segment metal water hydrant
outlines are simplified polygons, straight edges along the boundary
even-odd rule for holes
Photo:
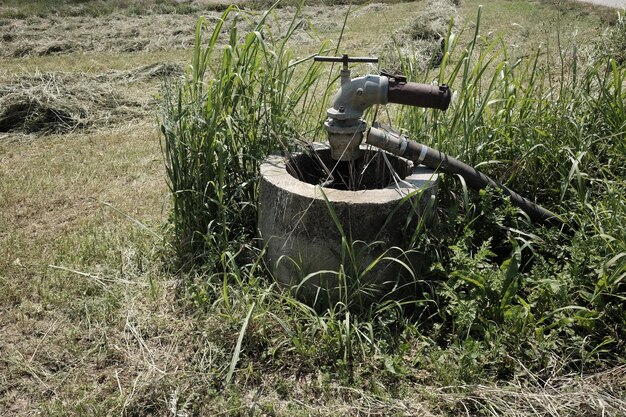
[[[343,64],[340,77],[341,85],[339,90],[336,94],[332,106],[327,111],[327,119],[323,125],[328,133],[329,142],[333,159],[337,160],[348,161],[359,159],[362,153],[359,147],[363,139],[364,133],[367,129],[367,124],[361,117],[368,107],[378,104],[384,105],[390,103],[404,104],[413,106],[446,110],[450,104],[451,94],[449,87],[445,84],[435,85],[407,82],[406,76],[383,73],[379,75],[368,75],[352,79],[348,63],[377,63],[379,58],[369,57],[351,57],[344,55],[339,57],[316,56],[313,60],[321,62],[339,62]]]

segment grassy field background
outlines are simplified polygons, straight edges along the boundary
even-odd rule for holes
[[[216,1],[171,2],[59,1],[39,2],[2,1],[0,9],[0,415],[462,415],[532,415],[535,408],[541,415],[607,414],[626,414],[626,370],[624,363],[590,368],[566,372],[568,357],[545,358],[549,372],[539,375],[532,370],[499,378],[487,374],[459,375],[459,369],[482,370],[480,350],[463,349],[463,357],[416,336],[399,355],[417,361],[408,371],[394,356],[376,355],[363,362],[357,379],[331,364],[343,359],[323,352],[339,339],[320,340],[320,346],[299,346],[284,319],[290,311],[273,311],[271,287],[249,285],[235,298],[236,286],[222,290],[230,294],[217,301],[203,285],[216,280],[200,271],[183,272],[174,266],[169,224],[170,204],[157,121],[163,81],[182,76],[192,53],[196,20],[203,14],[211,27],[227,5]],[[346,13],[350,10],[339,50],[350,54],[389,57],[383,65],[394,66],[389,49],[398,44],[411,49],[411,35],[425,26],[445,29],[452,16],[463,37],[470,40],[480,1],[449,2],[424,1],[332,6],[322,1],[303,6],[304,22],[293,38],[293,48],[303,57],[317,51],[325,40],[334,51]],[[486,40],[500,37],[512,55],[529,56],[541,45],[561,45],[564,51],[585,50],[617,21],[617,11],[564,1],[493,0],[483,5],[481,28]],[[266,314],[251,319],[247,347],[233,375],[231,364],[241,327],[253,310],[235,300],[254,299]],[[273,11],[268,21],[278,33],[287,26],[296,8],[288,6]],[[257,9],[240,22],[241,31],[250,30],[265,4],[242,2],[241,7]],[[33,120],[12,119],[26,108],[39,109],[39,116]],[[332,326],[335,320],[311,318],[320,326]],[[278,309],[292,308],[296,317],[298,307],[283,300]],[[430,363],[423,364],[422,352],[430,352]],[[518,360],[502,352],[503,361]]]

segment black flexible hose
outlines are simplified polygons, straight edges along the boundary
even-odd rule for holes
[[[562,220],[555,214],[521,196],[507,187],[499,183],[472,167],[442,152],[408,139],[398,134],[372,126],[366,138],[367,143],[399,156],[409,159],[418,164],[422,164],[432,169],[446,173],[460,175],[471,188],[478,190],[491,186],[502,189],[505,194],[510,197],[511,203],[525,212],[533,222],[556,226],[563,226]]]

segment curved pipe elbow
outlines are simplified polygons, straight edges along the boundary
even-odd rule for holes
[[[357,78],[343,82],[339,90],[335,96],[332,108],[328,109],[328,116],[339,120],[356,119],[360,118],[366,109],[371,106],[377,104],[387,104],[388,100],[389,79],[385,76],[371,75]]]
[[[349,75],[342,74],[342,84],[334,99],[333,105],[327,112],[329,117],[338,120],[352,120],[360,118],[368,107],[377,104],[397,103],[419,107],[439,109],[445,111],[449,106],[451,99],[451,92],[447,84],[435,85],[407,82],[403,79],[391,78],[384,75],[369,75],[350,80]]]

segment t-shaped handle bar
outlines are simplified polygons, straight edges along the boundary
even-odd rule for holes
[[[348,63],[378,63],[379,61],[377,57],[351,57],[350,58],[348,54],[344,54],[340,57],[326,56],[314,56],[314,61],[321,62],[339,62],[343,63],[343,69],[346,70],[348,69]]]

